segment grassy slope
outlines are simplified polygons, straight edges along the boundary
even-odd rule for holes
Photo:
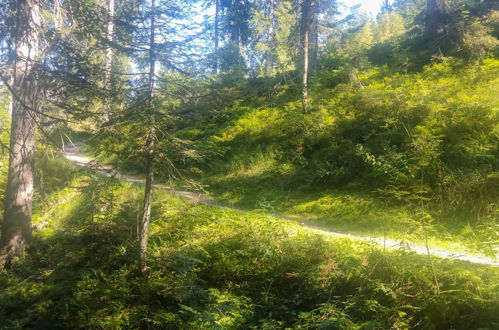
[[[208,328],[308,329],[320,327],[331,329],[403,328],[460,329],[496,328],[499,324],[498,269],[440,260],[434,264],[441,294],[437,294],[432,272],[427,259],[404,252],[383,253],[366,244],[354,243],[346,239],[325,239],[295,225],[258,214],[219,209],[182,200],[163,191],[156,191],[149,251],[150,271],[146,280],[137,274],[135,265],[136,245],[136,220],[142,194],[141,189],[132,185],[78,172],[66,183],[58,183],[60,190],[52,189],[51,194],[38,204],[35,222],[49,221],[49,226],[35,233],[34,247],[30,255],[15,265],[12,270],[0,274],[0,329],[11,329],[24,327],[41,329],[94,328],[114,329],[123,328]],[[55,160],[48,167],[59,166],[58,174],[72,169],[61,160]]]
[[[317,88],[314,92],[315,110],[310,116],[301,116],[298,101],[271,108],[244,106],[232,108],[223,128],[197,129],[188,128],[180,135],[193,139],[204,139],[209,154],[223,154],[223,159],[212,158],[200,167],[205,170],[202,180],[213,195],[226,203],[247,209],[270,211],[306,220],[326,228],[377,236],[387,234],[396,238],[420,241],[423,237],[418,191],[421,168],[425,170],[426,182],[425,206],[430,216],[430,235],[434,239],[433,245],[458,247],[463,245],[493,255],[497,252],[499,232],[497,227],[499,195],[497,188],[497,171],[499,122],[497,100],[499,61],[491,59],[478,66],[466,67],[448,62],[428,66],[423,72],[405,75],[386,75],[381,68],[362,74],[364,88],[357,90],[341,85],[334,89]]]

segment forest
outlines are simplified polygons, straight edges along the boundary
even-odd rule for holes
[[[0,329],[280,329],[499,329],[499,1],[489,0],[0,0]]]

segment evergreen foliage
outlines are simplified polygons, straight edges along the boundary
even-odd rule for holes
[[[276,105],[253,108],[258,99],[252,94],[248,94],[228,110],[219,115],[219,109],[196,129],[192,129],[192,123],[177,132],[181,137],[200,140],[205,155],[198,167],[215,176],[206,182],[214,184],[227,195],[234,188],[234,199],[242,198],[248,193],[255,196],[275,196],[277,200],[287,191],[318,192],[322,190],[348,190],[352,192],[363,190],[365,194],[373,194],[390,205],[408,205],[418,209],[420,195],[425,198],[435,215],[455,226],[457,221],[466,224],[480,224],[486,219],[496,220],[498,151],[497,76],[499,72],[497,59],[487,59],[478,66],[468,66],[457,60],[449,58],[443,62],[428,66],[421,72],[403,75],[393,75],[384,67],[364,71],[357,79],[362,88],[354,88],[349,84],[340,84],[331,89],[318,88],[313,96],[320,103],[310,116],[299,115],[297,101],[277,101]],[[322,84],[327,86],[338,80],[338,73],[332,72],[321,77]],[[420,191],[420,179],[424,176],[424,192]],[[222,115],[228,117],[220,127],[219,119]],[[268,104],[267,98],[261,98],[262,104]],[[242,89],[252,88],[246,85]]]

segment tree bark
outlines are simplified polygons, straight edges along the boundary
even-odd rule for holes
[[[31,228],[35,137],[36,127],[36,113],[40,107],[40,95],[35,72],[35,67],[39,54],[39,35],[41,23],[39,0],[19,0],[15,2],[16,10],[16,17],[13,32],[14,47],[13,51],[14,63],[13,83],[12,87],[13,93],[13,99],[8,180],[5,199],[5,206],[0,243],[0,268],[8,267],[13,260],[24,252],[31,242]]]
[[[309,79],[315,75],[315,72],[318,54],[318,39],[319,21],[318,17],[319,11],[319,0],[311,0],[310,5],[308,22],[309,36],[309,70],[308,68]]]
[[[146,157],[146,168],[147,174],[145,186],[142,218],[139,227],[139,254],[138,263],[140,272],[144,274],[147,269],[147,251],[149,231],[150,219],[152,207],[153,180],[154,160],[154,147],[155,141],[153,136],[155,133],[153,127],[149,132],[148,140],[146,148],[148,153]]]
[[[146,168],[147,174],[145,187],[143,209],[141,221],[139,227],[139,249],[138,264],[140,272],[144,274],[147,269],[147,250],[152,202],[153,184],[154,162],[156,137],[155,124],[155,119],[153,113],[154,102],[153,101],[155,85],[155,63],[156,65],[155,50],[156,45],[155,42],[155,17],[156,1],[152,0],[151,5],[150,33],[149,56],[149,75],[148,98],[148,112],[149,126],[146,138],[145,154],[146,162]]]
[[[215,74],[218,73],[218,58],[219,38],[219,34],[220,4],[220,0],[215,0],[215,12],[214,33],[214,43],[215,55],[214,59],[213,70]]]
[[[437,37],[443,34],[445,29],[445,0],[427,0],[426,20],[425,25],[426,32],[427,36],[432,37]]]
[[[303,39],[303,62],[302,85],[302,110],[304,114],[308,113],[308,107],[309,109],[308,100],[308,81],[309,53],[308,54],[309,47],[309,34],[307,30],[304,34]]]
[[[270,20],[270,24],[268,33],[268,37],[267,44],[269,45],[269,49],[266,51],[265,58],[265,75],[268,77],[272,75],[274,64],[275,30],[275,24],[276,24],[274,15],[275,7],[275,3],[273,0],[268,2],[268,9],[267,13]]]
[[[115,4],[115,0],[108,0],[108,18],[106,35],[107,43],[105,61],[105,89],[108,93],[111,88],[111,76],[113,57],[113,52],[112,43],[114,39],[114,26]],[[103,119],[105,123],[109,121],[111,102],[110,98],[108,95],[105,99]]]
[[[309,100],[308,96],[309,82],[312,76],[314,75],[318,52],[318,29],[319,23],[318,19],[319,9],[319,0],[303,0],[301,4],[301,18],[300,27],[302,50],[302,109],[303,113],[309,113]]]
[[[301,5],[301,17],[300,28],[302,52],[302,109],[303,113],[308,113],[309,108],[308,91],[309,76],[310,62],[310,46],[311,24],[311,11],[313,7],[314,0],[304,0]]]

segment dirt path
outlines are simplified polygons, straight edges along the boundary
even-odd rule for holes
[[[97,173],[110,177],[114,177],[125,181],[137,184],[144,184],[145,180],[141,178],[121,173],[109,166],[100,164],[84,155],[80,149],[81,143],[75,143],[66,146],[63,152],[64,157],[73,162],[79,166],[86,167],[93,170]],[[421,255],[426,255],[428,252],[426,247],[404,242],[404,244],[398,241],[376,237],[371,237],[341,233],[319,229],[311,225],[304,223],[300,223],[301,226],[305,227],[314,232],[327,236],[348,238],[352,240],[371,242],[383,248],[390,250],[396,250],[402,247]],[[465,261],[473,263],[495,266],[499,266],[499,262],[492,258],[476,255],[459,253],[455,251],[440,249],[430,249],[430,255],[437,257]],[[154,188],[167,190],[175,193],[183,197],[200,203],[223,208],[242,211],[238,209],[225,206],[218,203],[206,194],[187,191],[175,190],[168,186],[160,184],[154,184]],[[291,221],[298,223],[296,220],[279,217],[275,217],[282,220]]]

